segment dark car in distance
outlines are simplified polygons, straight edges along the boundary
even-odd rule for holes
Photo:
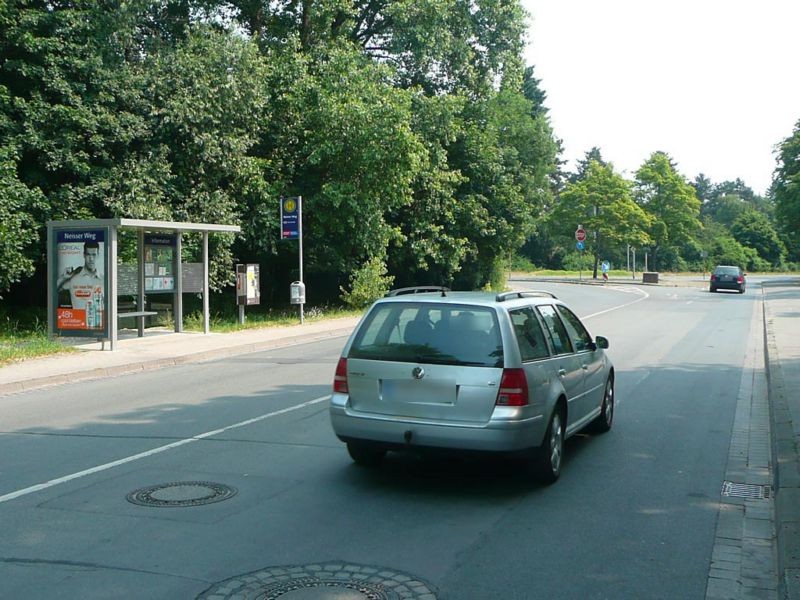
[[[714,270],[710,278],[710,292],[716,292],[721,289],[734,290],[744,294],[746,287],[746,274],[738,266],[718,265]]]

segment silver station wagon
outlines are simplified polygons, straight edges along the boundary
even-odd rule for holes
[[[565,439],[586,427],[602,433],[611,429],[614,413],[614,368],[605,352],[609,340],[600,336],[593,339],[576,314],[549,292],[452,292],[443,287],[398,289],[372,304],[346,344],[337,365],[330,405],[332,427],[358,465],[378,466],[388,451],[462,450],[507,453],[525,459],[526,471],[549,484],[559,478]]]

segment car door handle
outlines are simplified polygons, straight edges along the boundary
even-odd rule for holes
[[[562,378],[566,376],[566,370],[564,369],[559,369],[558,373],[559,377],[563,377]]]

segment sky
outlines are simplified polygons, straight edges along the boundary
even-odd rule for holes
[[[741,178],[756,194],[767,194],[776,164],[775,146],[791,135],[800,117],[800,0],[521,0],[530,15],[526,59],[547,96],[545,103],[556,138],[562,139],[568,171],[594,146],[600,148],[602,157],[629,179],[654,151],[668,152],[682,175],[692,182],[700,172],[715,183]]]

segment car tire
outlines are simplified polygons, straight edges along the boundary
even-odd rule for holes
[[[381,465],[386,454],[386,450],[381,449],[367,443],[353,442],[347,442],[347,449],[350,456],[357,465],[367,467],[377,467]]]
[[[541,446],[538,450],[533,466],[533,473],[536,479],[545,484],[551,484],[559,479],[564,451],[564,426],[563,411],[557,406],[552,415]]]
[[[717,291],[716,288],[717,287],[712,286],[711,285],[710,290],[711,293],[715,293]]]
[[[739,293],[742,294],[746,293],[745,292],[745,287],[743,286],[739,289]]]
[[[601,407],[601,413],[591,424],[591,431],[599,433],[603,433],[607,432],[612,428],[615,410],[614,389],[614,381],[613,377],[609,377],[605,387],[603,401]]]

